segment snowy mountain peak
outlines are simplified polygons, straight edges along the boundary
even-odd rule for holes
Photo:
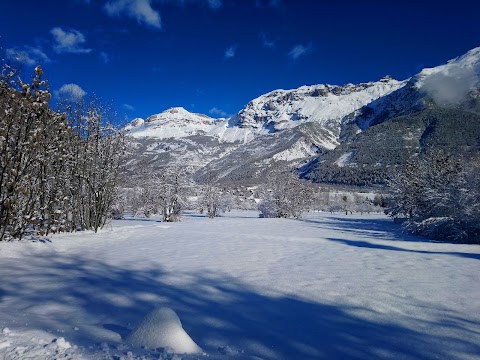
[[[205,133],[220,120],[212,118],[202,114],[192,113],[181,107],[174,107],[166,110],[161,113],[153,115],[144,120],[139,118],[134,120],[125,128],[129,133],[130,136],[137,137],[151,137],[160,138],[183,137]]]
[[[159,114],[152,115],[146,119],[146,122],[169,122],[173,120],[180,120],[188,122],[192,121],[194,122],[198,121],[203,122],[213,123],[214,119],[202,114],[192,113],[188,111],[182,107],[174,107],[166,110]]]
[[[480,47],[477,47],[472,49],[463,55],[449,61],[448,63],[452,63],[455,62],[463,64],[465,66],[473,66],[478,67],[480,64]]]
[[[347,84],[343,86],[326,84],[307,86],[303,86],[297,89],[287,90],[276,90],[261,96],[251,101],[236,115],[234,123],[240,127],[265,128],[272,132],[278,131],[287,128],[295,127],[304,122],[317,122],[329,127],[338,127],[344,117],[365,105],[400,88],[405,85],[406,81],[398,81],[388,76],[379,81],[357,84]]]
[[[128,131],[132,131],[131,130],[142,126],[143,124],[144,126],[144,119],[140,118],[136,118],[129,123],[129,124],[124,127],[124,130]]]
[[[406,81],[398,81],[387,76],[376,82],[356,84],[348,84],[341,86],[326,84],[303,86],[299,88],[288,90],[278,89],[261,96],[248,103],[240,112],[230,119],[215,119],[205,115],[192,113],[181,107],[174,107],[166,110],[161,113],[148,117],[145,121],[136,119],[126,128],[133,137],[146,137],[164,139],[173,137],[178,138],[196,135],[206,135],[214,138],[221,142],[233,142],[247,143],[256,137],[294,128],[305,123],[313,122],[324,128],[323,139],[316,144],[328,149],[331,149],[338,145],[338,140],[342,119],[369,103],[396,90],[405,85]]]

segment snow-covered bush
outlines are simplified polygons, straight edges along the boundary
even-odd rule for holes
[[[391,176],[388,182],[391,190],[391,194],[386,213],[395,218],[404,218],[403,227],[409,231],[426,236],[433,239],[469,242],[480,242],[480,180],[478,160],[463,161],[441,151],[437,151],[408,162],[404,169]]]

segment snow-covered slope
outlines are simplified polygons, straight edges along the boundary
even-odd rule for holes
[[[435,84],[430,83],[442,79],[449,82],[450,87],[455,86],[462,85],[462,89],[470,90],[479,85],[480,69],[480,46],[469,51],[465,54],[449,61],[447,64],[442,65],[432,68],[425,68],[413,78],[418,89],[423,89],[430,92],[430,87]],[[456,87],[451,89],[451,93],[459,89]],[[439,83],[437,85],[444,85]]]
[[[144,120],[139,118],[135,119],[124,129],[128,131],[130,136],[137,138],[142,137],[152,137],[160,139],[169,138],[179,138],[206,132],[214,126],[216,121],[214,119],[202,114],[191,113],[181,107],[173,107],[159,114],[153,115]]]
[[[333,148],[338,144],[337,139],[340,129],[341,120],[347,115],[378,98],[386,95],[405,85],[405,81],[399,81],[389,78],[385,78],[377,82],[364,83],[357,85],[349,84],[342,87],[333,85],[323,85],[303,86],[297,89],[289,90],[277,90],[261,96],[247,104],[239,113],[230,119],[214,119],[205,115],[191,113],[180,107],[171,108],[159,114],[151,116],[144,121],[140,119],[135,119],[125,128],[131,136],[137,138],[146,137],[162,139],[187,137],[194,135],[203,135],[215,137],[222,142],[237,142],[246,143],[259,136],[295,127],[306,122],[315,122],[321,124],[331,132],[332,136],[323,145],[327,148]]]
[[[421,110],[431,103],[440,106],[455,107],[459,106],[468,107],[472,106],[469,102],[480,99],[480,47],[476,47],[463,55],[451,60],[446,64],[431,68],[426,68],[411,78],[404,86],[393,92],[377,99],[359,110],[352,113],[349,117],[363,130],[371,126],[392,118]]]
[[[144,120],[139,118],[135,119],[125,128],[134,145],[129,168],[133,169],[138,163],[148,163],[155,167],[170,164],[185,166],[194,172],[209,164],[205,171],[214,171],[225,176],[233,175],[232,171],[240,166],[235,178],[242,178],[241,172],[252,174],[260,174],[271,160],[282,160],[294,163],[301,163],[316,156],[319,152],[333,149],[339,144],[342,122],[345,116],[371,102],[402,87],[405,83],[387,77],[379,81],[356,85],[350,84],[344,86],[324,85],[303,86],[297,89],[287,90],[277,90],[261,96],[247,104],[238,114],[228,119],[222,118],[216,119],[200,114],[191,113],[180,107],[171,108],[159,114],[153,115]]]
[[[334,85],[321,85],[305,86],[292,90],[277,90],[261,96],[247,104],[236,116],[236,123],[242,127],[266,128],[272,131],[277,131],[294,127],[303,122],[317,122],[333,130],[338,127],[342,118],[369,103],[396,90],[405,85],[405,81],[398,81],[387,77],[377,82],[362,83],[357,85],[349,84],[342,87]]]
[[[306,169],[307,176],[315,181],[348,184],[374,184],[383,183],[392,166],[401,165],[417,154],[439,149],[445,150],[466,157],[470,157],[480,154],[480,48],[476,48],[463,55],[437,67],[425,69],[413,77],[401,88],[372,102],[351,114],[343,122],[340,145],[317,161],[312,163]]]
[[[216,119],[200,114],[193,114],[182,108],[172,108],[145,120],[135,119],[126,129],[140,149],[150,148],[154,142],[158,145],[155,155],[150,156],[149,162],[161,161],[165,164],[169,162],[184,162],[192,169],[203,169],[203,173],[211,171],[238,179],[242,177],[241,172],[260,175],[272,160],[285,160],[296,166],[301,166],[319,156],[323,156],[335,149],[342,151],[327,161],[338,166],[346,162],[339,157],[352,151],[352,145],[360,135],[368,129],[400,116],[406,116],[436,107],[452,107],[475,113],[480,113],[480,48],[475,48],[464,55],[438,67],[423,70],[412,78],[402,81],[395,80],[388,76],[378,81],[359,84],[303,86],[297,89],[272,91],[251,101],[235,115],[228,119]],[[388,167],[388,161],[375,158],[372,164],[382,164]],[[399,129],[399,136],[411,136]],[[321,158],[316,162],[324,163],[327,159]],[[418,125],[413,131],[421,134]],[[375,147],[375,143],[369,145],[363,148]],[[349,161],[356,162],[353,155]]]

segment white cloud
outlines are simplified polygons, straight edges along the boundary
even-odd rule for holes
[[[106,53],[102,51],[102,52],[99,53],[99,56],[101,60],[104,64],[108,64],[110,61],[110,56]]]
[[[119,17],[123,15],[135,19],[138,23],[159,29],[161,28],[161,20],[159,12],[154,10],[151,5],[151,0],[110,0],[105,4],[104,8],[108,15],[114,17]]]
[[[261,32],[259,36],[261,40],[264,47],[269,48],[274,48],[275,46],[275,42],[268,39],[265,33]]]
[[[57,97],[72,101],[78,100],[82,98],[87,94],[81,87],[76,84],[72,83],[68,84],[66,84],[62,85],[60,89],[55,93]]]
[[[135,110],[134,106],[133,106],[129,104],[125,103],[124,105],[123,103],[123,108],[127,110],[128,111],[133,111]]]
[[[468,99],[468,93],[480,83],[479,75],[471,68],[463,67],[454,63],[446,65],[449,67],[444,71],[442,71],[431,74],[426,77],[422,86],[421,90],[427,93],[438,105],[445,106],[457,105]]]
[[[224,54],[224,58],[227,59],[235,57],[236,53],[237,45],[232,45],[226,49]]]
[[[77,30],[73,29],[66,31],[59,27],[51,28],[50,34],[51,33],[55,40],[54,49],[57,53],[67,52],[74,53],[88,53],[92,51],[91,49],[87,49],[82,47],[82,46],[86,41],[85,35]]]
[[[31,66],[36,65],[43,63],[47,63],[51,62],[50,58],[43,52],[41,48],[38,48],[29,46],[19,47],[6,49],[6,56],[10,59],[19,62],[19,63]]]
[[[209,110],[209,112],[210,114],[218,116],[225,117],[227,116],[227,113],[224,111],[216,107],[214,107]]]
[[[312,50],[312,44],[305,45],[297,44],[299,45],[295,45],[288,54],[293,60],[295,60],[302,56],[303,56],[311,52]]]

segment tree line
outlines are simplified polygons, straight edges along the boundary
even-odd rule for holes
[[[51,96],[40,65],[36,67],[31,83],[23,82],[12,68],[4,64],[0,81],[0,241],[23,238],[27,232],[46,236],[50,233],[91,229],[96,231],[105,225],[115,193],[124,146],[124,136],[114,127],[106,109],[96,100],[60,104],[58,112],[50,108]]]
[[[160,214],[165,222],[179,221],[183,210],[192,206],[212,218],[233,207],[258,208],[261,217],[300,218],[306,211],[315,210],[350,213],[379,211],[384,206],[388,215],[404,220],[404,227],[409,231],[432,238],[468,242],[480,242],[480,162],[478,158],[463,159],[441,151],[430,151],[425,154],[412,157],[403,167],[388,178],[387,183],[390,193],[388,197],[377,195],[373,200],[357,195],[349,196],[323,191],[319,185],[298,178],[298,174],[280,163],[272,166],[263,184],[247,196],[232,188],[228,189],[213,175],[207,176],[201,184],[195,184],[183,168],[166,167],[159,171],[139,166],[134,184],[119,183],[127,143],[123,133],[113,126],[114,116],[96,99],[62,102],[55,112],[50,106],[51,96],[40,65],[36,67],[31,83],[23,82],[11,68],[5,65],[0,76],[0,241],[23,238],[27,233],[44,235],[90,229],[96,231],[105,225],[110,216],[121,217],[127,211],[145,216]]]

